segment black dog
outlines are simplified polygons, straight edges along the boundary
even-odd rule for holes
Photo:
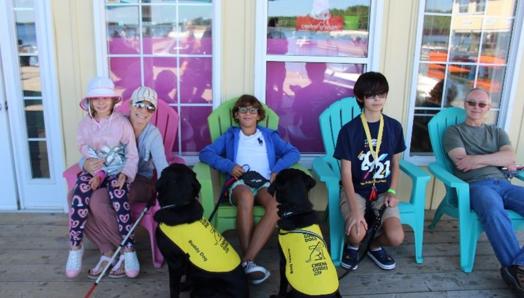
[[[316,215],[308,198],[308,191],[315,186],[315,180],[300,170],[294,169],[287,169],[280,172],[273,183],[269,186],[268,192],[276,197],[278,203],[279,229],[280,275],[280,285],[278,297],[340,297],[338,290],[338,278],[336,269],[327,250],[326,244],[321,233]],[[292,288],[288,293],[288,285]]]
[[[191,285],[191,297],[249,297],[247,279],[241,267],[239,256],[230,244],[212,226],[203,216],[203,210],[197,199],[201,187],[196,178],[196,174],[187,166],[179,164],[173,164],[162,171],[161,177],[157,183],[158,200],[161,207],[155,214],[155,219],[159,224],[156,233],[157,244],[168,263],[170,291],[171,297],[178,297],[181,290],[181,277],[185,274]]]

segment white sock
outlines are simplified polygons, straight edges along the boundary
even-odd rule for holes
[[[348,245],[347,247],[352,250],[359,250],[359,247],[351,246],[353,245]]]

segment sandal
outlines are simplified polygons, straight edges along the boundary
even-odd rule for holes
[[[125,268],[124,255],[120,255],[118,262],[113,266],[108,276],[111,278],[121,278],[126,276]]]
[[[99,260],[95,267],[92,268],[88,270],[88,278],[93,279],[97,279],[107,265],[111,260],[111,257],[109,257],[102,255]]]

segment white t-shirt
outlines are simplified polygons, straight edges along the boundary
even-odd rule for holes
[[[256,171],[269,180],[271,176],[271,171],[269,167],[269,163],[267,153],[266,143],[262,134],[258,128],[255,133],[255,134],[248,136],[244,134],[241,129],[239,136],[239,141],[236,159],[235,162],[241,166],[245,164],[249,165],[249,170]],[[244,170],[248,170],[245,167]]]

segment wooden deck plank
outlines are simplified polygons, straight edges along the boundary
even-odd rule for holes
[[[341,283],[341,290],[343,297],[512,297],[513,294],[499,277],[499,265],[484,235],[478,243],[477,255],[474,271],[468,274],[461,272],[458,263],[457,221],[445,217],[434,231],[425,230],[424,255],[424,264],[416,264],[413,257],[412,232],[406,227],[406,240],[404,246],[388,249],[397,261],[397,269],[391,272],[380,270],[369,259],[364,259],[357,270],[349,274]],[[0,215],[0,297],[74,297],[83,296],[93,282],[86,277],[87,269],[98,261],[99,253],[91,244],[86,243],[82,274],[77,278],[71,280],[65,277],[64,268],[67,255],[67,238],[66,215],[59,213],[52,214],[40,213],[8,213]],[[136,236],[138,253],[142,268],[140,276],[135,280],[126,279],[116,280],[105,278],[97,289],[95,297],[168,297],[168,279],[167,268],[156,269],[152,267],[149,243],[145,231],[139,229]],[[251,297],[266,297],[277,292],[279,279],[276,236],[273,236],[257,258],[257,262],[267,267],[273,275],[263,285],[251,287]],[[234,230],[225,233],[227,239],[238,249],[238,239]],[[524,233],[518,233],[518,239],[524,240]],[[430,222],[430,217],[426,222],[426,227]]]

